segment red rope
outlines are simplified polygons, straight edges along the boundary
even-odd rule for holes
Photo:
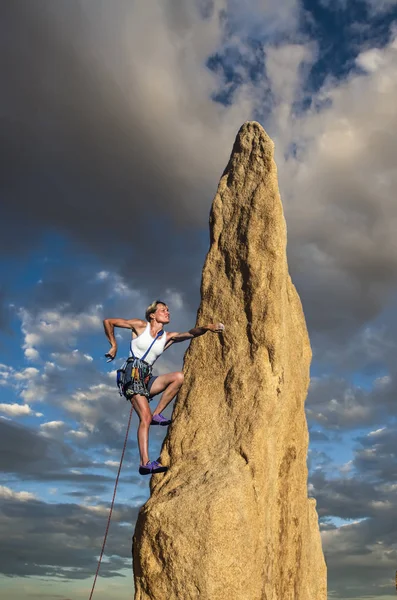
[[[109,529],[111,517],[113,509],[116,493],[119,477],[121,470],[122,465],[127,443],[132,415],[133,411],[133,407],[131,404],[131,408],[127,428],[123,449],[121,457],[118,471],[115,484],[114,491],[109,514],[106,528],[102,547],[100,556],[99,558],[95,576],[89,599],[90,600],[92,599],[93,594],[101,563],[105,547],[107,537]]]

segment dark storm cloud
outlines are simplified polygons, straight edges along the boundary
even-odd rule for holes
[[[167,287],[184,289],[191,308],[198,303],[199,275],[207,245],[207,217],[211,201],[238,128],[268,98],[273,98],[265,124],[274,134],[289,232],[289,254],[293,278],[301,292],[310,329],[337,339],[338,344],[381,311],[397,279],[390,222],[396,217],[388,188],[393,189],[393,172],[390,159],[395,149],[389,126],[394,112],[385,124],[380,113],[372,120],[372,106],[381,106],[376,75],[360,80],[364,100],[361,115],[356,115],[355,86],[348,83],[341,89],[328,85],[329,107],[319,112],[315,105],[298,118],[291,109],[305,82],[299,67],[316,62],[314,49],[299,43],[266,48],[266,66],[261,65],[254,84],[250,73],[244,73],[234,103],[229,109],[211,100],[224,84],[206,65],[233,32],[239,51],[249,63],[257,55],[247,40],[260,22],[265,41],[273,29],[295,37],[300,7],[296,1],[256,3],[248,11],[243,3],[229,2],[221,20],[221,3],[133,3],[121,0],[111,4],[100,0],[27,3],[17,0],[3,6],[0,24],[0,65],[5,83],[0,101],[2,170],[0,180],[4,212],[2,242],[4,252],[29,250],[44,230],[58,231],[95,254],[105,267],[124,273],[151,296]],[[378,121],[358,151],[353,144],[341,161],[339,125],[347,117],[354,142],[367,130],[362,123]],[[282,159],[292,145],[306,150],[297,153],[298,161]],[[71,296],[62,286],[45,291],[57,295]],[[328,134],[332,143],[316,146]],[[18,226],[18,247],[12,243]],[[282,122],[284,114],[290,114],[292,121]],[[156,281],[147,275],[156,271]]]
[[[0,287],[0,330],[6,331],[9,330],[9,326],[10,312],[9,308],[7,306],[7,297],[6,293],[4,289]]]
[[[2,534],[0,541],[0,552],[2,557],[0,571],[7,576],[55,576],[67,579],[82,579],[92,576],[95,571],[98,553],[102,544],[104,528],[107,518],[107,510],[102,507],[90,507],[74,504],[50,504],[37,500],[6,496],[0,498],[0,523]],[[131,564],[131,542],[132,528],[137,516],[138,508],[116,503],[112,517],[112,525],[107,543],[106,552],[110,559],[101,565],[101,576],[106,577],[120,576],[119,571],[123,568],[129,568]],[[131,526],[125,527],[126,522]]]
[[[50,469],[55,469],[67,464],[71,457],[72,453],[71,449],[55,440],[50,440],[39,436],[37,431],[24,427],[15,425],[11,422],[0,420],[0,468],[3,472],[14,473],[16,472],[25,474],[36,473]]]
[[[56,430],[53,437],[40,435],[38,431],[6,421],[0,420],[0,467],[4,479],[15,477],[24,480],[39,482],[68,482],[81,488],[86,496],[95,493],[114,482],[115,476],[113,463],[111,471],[106,461],[119,462],[124,441],[125,427],[123,410],[116,414],[117,421],[110,425],[104,418],[98,421],[94,433],[83,443],[77,438],[80,443],[76,445],[76,438],[63,440],[63,435]],[[131,437],[125,453],[123,481],[130,484],[141,482],[135,467],[138,461],[136,440]],[[154,438],[150,447],[159,453],[161,440]],[[88,450],[98,453],[95,461],[83,453]],[[118,425],[121,420],[123,432]],[[131,474],[131,463],[134,467]],[[106,474],[102,473],[106,469]]]
[[[41,2],[33,4],[17,0],[2,6],[0,41],[0,69],[4,82],[0,104],[1,126],[1,190],[4,206],[1,242],[4,252],[29,250],[44,230],[48,228],[67,234],[99,255],[105,264],[113,264],[137,278],[157,265],[157,289],[162,278],[172,282],[200,267],[205,245],[191,224],[205,226],[211,198],[218,178],[208,178],[209,172],[219,175],[227,154],[218,160],[218,167],[202,163],[202,148],[191,143],[183,132],[195,126],[199,130],[201,125],[193,107],[178,118],[178,107],[173,105],[168,114],[158,93],[159,81],[165,75],[161,65],[153,66],[147,54],[147,68],[143,71],[138,54],[147,50],[135,43],[133,9],[129,2],[118,0],[116,10],[102,2]],[[173,88],[176,65],[169,64],[169,77],[164,80],[163,93],[178,97],[178,90]],[[10,223],[18,224],[18,249],[11,242],[16,232]],[[124,30],[126,22],[133,28],[129,37]],[[154,22],[152,36],[161,24]],[[183,127],[182,119],[193,120]]]
[[[349,381],[330,376],[321,378],[313,378],[306,403],[306,411],[309,421],[317,422],[324,428],[330,430],[348,430],[369,425],[384,418],[385,414],[385,406],[373,403],[373,395],[357,386],[352,385]]]
[[[397,428],[394,426],[387,426],[357,439],[361,447],[356,451],[353,465],[368,481],[376,481],[384,483],[393,482],[397,480],[397,448],[396,444],[397,434]]]
[[[370,518],[335,529],[330,529],[323,532],[323,546],[328,568],[328,586],[335,598],[380,598],[384,596],[391,597],[395,592],[394,581],[395,567],[397,560],[397,551],[395,547],[395,540],[397,535],[393,509],[383,515],[379,514],[378,518]]]
[[[332,375],[325,375],[321,377],[313,377],[309,390],[306,406],[306,411],[309,421],[316,422],[328,430],[350,430],[367,427],[383,426],[387,419],[396,415],[397,411],[396,399],[397,395],[397,375],[396,370],[390,359],[378,367],[381,373],[386,371],[387,375],[372,376],[366,384],[354,383],[350,380]],[[363,379],[365,374],[365,368],[362,373],[358,374],[359,379]]]
[[[386,499],[386,494],[379,491],[369,482],[363,481],[356,477],[350,478],[335,478],[327,479],[322,471],[318,470],[313,473],[310,477],[310,481],[314,488],[313,494],[317,501],[317,508],[319,517],[337,517],[348,520],[359,519],[365,518],[373,515],[375,511],[370,506],[371,502],[379,500]]]
[[[395,568],[397,560],[395,507],[397,502],[396,470],[397,460],[395,427],[384,427],[357,438],[352,460],[339,471],[345,471],[344,476],[338,476],[336,468],[331,475],[325,473],[325,469],[319,469],[310,475],[310,493],[316,498],[318,514],[327,523],[322,529],[323,546],[328,566],[329,588],[336,598],[350,598],[379,597],[391,595]],[[337,528],[326,521],[335,517],[351,522]]]
[[[63,442],[53,438],[42,437],[36,430],[16,425],[11,422],[0,420],[0,469],[4,472],[4,477],[13,475],[25,480],[52,482],[70,482],[83,485],[87,484],[112,482],[114,477],[96,474],[91,472],[95,468],[101,468],[102,465],[95,465],[92,460],[86,458],[82,455],[77,455],[72,447]],[[72,472],[78,469],[89,469],[90,472]]]

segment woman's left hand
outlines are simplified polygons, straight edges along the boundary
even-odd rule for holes
[[[207,326],[208,330],[214,333],[221,333],[224,331],[225,327],[222,323],[217,323],[215,324],[211,324]]]

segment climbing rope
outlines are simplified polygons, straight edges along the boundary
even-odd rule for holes
[[[106,528],[102,547],[98,563],[94,580],[89,598],[91,600],[92,598],[102,559],[104,552],[105,546],[110,524],[111,517],[113,509],[116,493],[119,477],[121,470],[122,465],[127,443],[131,421],[133,411],[133,407],[131,403],[131,408],[129,417],[125,439],[121,457],[118,471],[115,484],[113,496],[110,509]]]

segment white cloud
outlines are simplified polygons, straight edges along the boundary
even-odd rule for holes
[[[393,383],[393,378],[389,375],[384,375],[386,376],[377,377],[374,381],[374,387],[377,389],[382,391],[387,389],[390,388]]]
[[[357,58],[357,64],[366,67],[366,74],[353,73],[342,82],[329,79],[314,98],[311,109],[296,116],[276,108],[274,115],[276,154],[289,233],[289,259],[295,279],[302,291],[304,307],[312,328],[335,335],[344,334],[380,314],[397,285],[397,207],[394,198],[397,181],[397,168],[393,157],[397,154],[397,139],[393,132],[397,129],[397,43],[393,41],[383,49],[368,50]],[[287,95],[292,98],[291,88],[286,85]]]
[[[24,404],[22,405],[14,403],[13,404],[1,403],[0,406],[0,412],[7,415],[12,416],[23,416],[30,415],[34,414],[32,410],[28,404]]]
[[[35,378],[39,375],[40,371],[37,368],[33,367],[28,367],[18,372],[14,372],[14,379],[18,381],[23,381]]]
[[[51,352],[50,357],[58,367],[66,368],[69,367],[74,367],[78,365],[82,365],[83,366],[89,363],[93,362],[93,357],[87,354],[83,354],[77,349],[67,352]]]
[[[273,97],[274,101],[274,105],[272,111],[272,118],[277,124],[279,135],[285,128],[289,128],[291,123],[292,111],[293,103],[302,99],[302,84],[308,74],[308,70],[314,62],[317,55],[317,49],[314,43],[308,44],[290,44],[274,47],[270,47],[266,49],[266,72],[269,79],[269,90]],[[306,65],[306,72],[304,68]]]
[[[65,423],[60,420],[49,421],[44,423],[40,425],[40,429],[39,434],[46,438],[51,438],[59,440],[63,439],[64,434],[65,430]]]
[[[391,9],[395,6],[397,5],[397,0],[366,0],[366,1],[370,8],[373,14],[379,13],[383,13]]]
[[[40,425],[40,428],[46,431],[49,430],[58,430],[64,427],[65,423],[62,421],[50,421]]]
[[[21,327],[24,335],[24,344],[25,356],[33,361],[39,358],[37,347],[45,346],[62,350],[68,349],[76,344],[76,340],[78,335],[93,333],[101,330],[102,324],[102,316],[100,313],[102,307],[93,306],[88,312],[75,313],[71,312],[69,306],[65,305],[56,309],[40,311],[36,316],[25,309],[20,309],[19,313],[22,323]]]
[[[119,467],[120,462],[116,461],[109,460],[104,462],[105,465],[111,467]]]
[[[346,475],[350,473],[352,471],[353,467],[353,461],[351,460],[339,467],[339,471],[342,475]]]
[[[241,36],[252,36],[253,33],[260,31],[261,35],[266,38],[270,38],[275,35],[287,35],[295,31],[299,26],[299,19],[301,7],[299,0],[228,0],[227,5],[227,11],[230,22],[234,31]]]
[[[35,384],[31,384],[27,386],[27,388],[22,390],[20,396],[27,402],[39,402],[44,401],[48,394],[48,390],[45,385]]]
[[[89,434],[88,433],[87,431],[77,430],[71,430],[67,432],[67,435],[69,435],[72,437],[79,439],[83,439],[87,438]]]
[[[116,298],[117,300],[122,299],[129,301],[133,300],[137,302],[141,301],[141,291],[131,287],[125,279],[119,273],[106,271],[102,271],[96,274],[95,281],[106,284],[106,291],[108,299]]]
[[[121,429],[122,425],[118,422],[117,418],[120,412],[114,410],[118,404],[121,409],[124,405],[120,402],[120,397],[115,386],[102,383],[76,390],[68,397],[63,400],[62,404],[62,408],[79,423],[80,427],[78,430],[71,430],[69,434],[77,439],[86,437],[93,433],[98,424],[101,423],[106,414],[108,419],[112,416],[112,421],[115,427]]]
[[[108,279],[108,278],[110,274],[108,271],[101,271],[96,274],[96,279],[102,281]]]
[[[385,65],[385,53],[381,50],[377,48],[373,48],[359,54],[356,60],[356,64],[369,73],[373,73]]]
[[[59,393],[61,384],[64,383],[61,376],[61,371],[53,362],[46,361],[41,370],[34,367],[28,367],[18,371],[10,367],[3,371],[7,375],[1,380],[4,386],[8,386],[26,402],[24,403],[43,401],[52,393]],[[38,416],[42,416],[41,413],[34,413]],[[87,361],[89,365],[92,361]],[[0,370],[0,379],[2,372]]]
[[[41,402],[45,400],[50,393],[52,388],[50,379],[47,373],[48,367],[47,364],[43,372],[41,372],[36,369],[24,369],[23,371],[16,374],[16,378],[20,381],[21,388],[20,395],[25,402]]]
[[[26,347],[24,352],[25,356],[28,360],[34,361],[36,362],[40,360],[40,355],[38,351],[35,348],[31,347]]]
[[[104,517],[108,515],[109,511],[110,510],[108,506],[98,505],[92,506],[94,505],[87,505],[85,504],[80,506],[84,507],[87,511],[98,514]],[[117,511],[113,511],[113,512],[112,516],[117,514]]]
[[[26,501],[36,500],[36,496],[29,492],[22,491],[20,492],[16,492],[9,488],[5,486],[0,486],[0,497],[1,499],[25,502]]]
[[[381,428],[374,431],[369,432],[367,435],[370,436],[377,436],[387,429],[384,427]]]
[[[12,382],[12,376],[14,372],[14,369],[10,366],[2,364],[0,364],[0,385],[10,385]]]
[[[183,298],[181,293],[174,290],[167,289],[166,288],[164,301],[168,303],[170,308],[172,307],[173,310],[180,310],[184,308]]]

